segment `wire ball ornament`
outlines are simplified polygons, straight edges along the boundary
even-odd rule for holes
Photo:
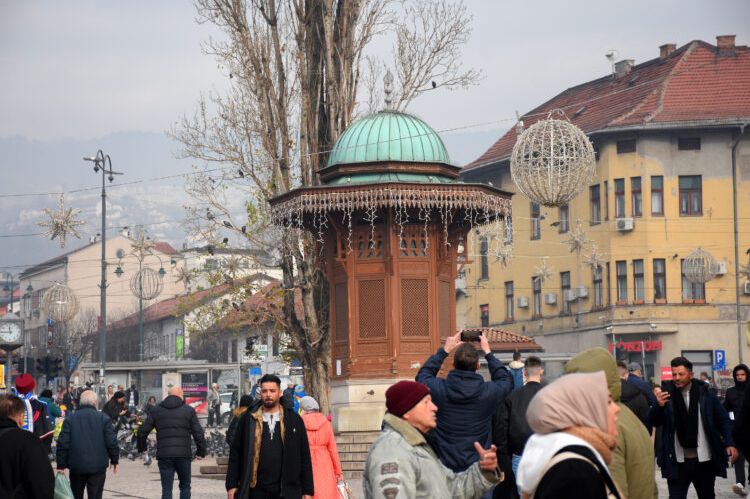
[[[566,120],[551,118],[556,111],[564,116],[563,112],[558,110],[550,113],[547,118],[534,123],[519,136],[513,148],[510,161],[512,178],[518,189],[531,200],[545,206],[556,207],[569,203],[580,191],[583,187],[589,185],[596,175],[595,153],[592,145],[585,133],[578,127]]]
[[[77,313],[79,309],[79,301],[76,295],[69,286],[58,283],[54,283],[45,293],[42,301],[42,305],[49,318],[56,322],[65,322],[71,320]]]
[[[691,252],[683,263],[683,272],[686,279],[693,283],[702,284],[707,282],[716,277],[716,260],[709,252],[700,247]]]
[[[130,280],[130,287],[132,292],[135,296],[144,300],[151,300],[157,297],[161,292],[163,288],[163,280],[158,272],[148,267],[144,267],[133,275],[133,276]]]

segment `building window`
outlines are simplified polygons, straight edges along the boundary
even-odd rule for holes
[[[541,279],[535,277],[532,278],[533,298],[533,318],[541,317],[542,313],[541,290]]]
[[[541,235],[541,223],[540,204],[532,202],[530,206],[531,232],[531,239],[533,240],[540,239]]]
[[[702,215],[702,179],[700,175],[694,175],[692,176],[679,176],[679,183],[680,216],[697,216]]]
[[[231,340],[231,362],[235,363],[238,362],[238,342],[236,339],[232,339],[234,340]],[[174,344],[174,342],[171,343]]]
[[[686,277],[684,269],[685,264],[685,260],[681,260],[681,269],[682,291],[682,303],[705,303],[705,285],[701,283],[694,283],[688,280]]]
[[[625,179],[615,179],[615,217],[620,218],[625,217]]]
[[[480,312],[481,326],[484,327],[488,327],[489,325],[489,305],[487,304],[483,304],[481,305],[480,306]]]
[[[601,221],[601,211],[600,188],[599,184],[590,187],[590,204],[591,224],[599,224]]]
[[[616,275],[617,297],[617,304],[625,304],[627,301],[627,261],[616,261]]]
[[[569,231],[569,204],[564,204],[559,209],[559,233],[565,233]]]
[[[665,259],[654,259],[653,262],[654,295],[654,303],[666,303],[666,270]]]
[[[505,284],[505,294],[506,316],[506,321],[514,321],[514,296],[513,281],[506,281]]]
[[[482,237],[480,240],[480,253],[481,273],[480,280],[488,280],[489,278],[488,250],[488,241],[486,237]]]
[[[609,200],[608,181],[605,180],[603,184],[604,194],[604,201],[603,205],[604,215],[604,221],[609,220]]]
[[[651,214],[655,216],[664,216],[664,208],[663,203],[664,199],[663,186],[663,176],[651,176]]]
[[[701,150],[701,139],[698,137],[685,137],[683,138],[678,138],[678,150]]]
[[[593,276],[593,284],[594,304],[594,308],[602,308],[604,305],[603,287],[602,276],[602,267],[598,267],[594,268],[592,272]]]
[[[636,152],[636,139],[629,139],[627,140],[620,140],[616,142],[617,150],[617,154],[633,153]]]
[[[570,302],[566,299],[566,295],[569,295],[571,286],[570,281],[570,271],[560,272],[561,285],[561,289],[562,307],[561,312],[564,314],[570,314]]]
[[[645,302],[645,291],[644,268],[644,260],[633,260],[633,268],[634,290],[634,303],[641,304]]]
[[[641,177],[631,177],[631,191],[632,213],[633,217],[638,217],[642,216],[642,192]]]

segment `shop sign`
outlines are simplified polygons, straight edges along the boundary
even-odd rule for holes
[[[634,341],[623,341],[621,340],[614,344],[609,342],[609,351],[612,352],[614,346],[619,350],[623,350],[627,352],[641,352],[642,345],[645,352],[656,351],[662,351],[662,340],[648,340],[642,341],[638,340]]]
[[[662,366],[661,369],[661,380],[664,381],[670,381],[673,379],[672,370],[671,366]]]

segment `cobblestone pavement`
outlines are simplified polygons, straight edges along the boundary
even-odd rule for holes
[[[120,472],[116,476],[109,472],[106,480],[104,497],[108,499],[158,499],[161,495],[161,488],[158,468],[155,460],[150,467],[143,466],[143,460],[130,461],[126,459],[121,463]],[[202,478],[199,471],[200,465],[214,465],[216,461],[210,457],[201,461],[194,461],[192,468],[192,499],[220,498],[225,496],[224,480]],[[728,479],[717,479],[716,486],[716,499],[728,499],[739,497],[732,492],[731,487],[734,482],[734,472],[730,470]],[[356,499],[362,499],[362,485],[360,480],[349,480]],[[657,477],[660,498],[668,498],[666,481]],[[175,476],[173,496],[179,498],[178,482]],[[697,497],[692,487],[688,496],[692,499]]]

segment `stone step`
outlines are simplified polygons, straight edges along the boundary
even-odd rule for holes
[[[228,465],[229,458],[227,457],[217,457],[216,460],[217,465]]]
[[[226,479],[226,474],[203,474],[198,477],[200,478],[225,481]]]
[[[200,466],[200,473],[205,475],[216,474],[222,474],[226,475],[228,467],[227,465],[208,465],[206,466]]]
[[[337,445],[348,444],[371,444],[379,436],[379,432],[349,432],[345,433],[337,434],[336,439]]]

